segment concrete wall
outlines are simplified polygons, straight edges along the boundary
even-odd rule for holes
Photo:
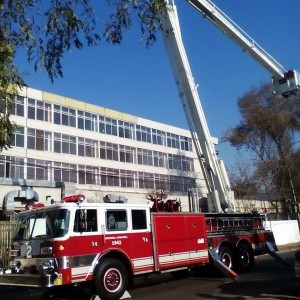
[[[297,220],[284,220],[280,221],[267,221],[265,225],[266,228],[272,230],[274,234],[275,241],[278,246],[283,245],[291,244],[300,242],[300,237],[299,228]]]

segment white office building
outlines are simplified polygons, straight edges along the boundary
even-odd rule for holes
[[[13,211],[23,210],[28,200],[33,199],[47,205],[54,201],[60,201],[62,196],[77,193],[85,194],[88,201],[101,202],[105,195],[121,195],[127,197],[129,202],[147,202],[146,195],[154,190],[164,189],[168,199],[176,199],[181,201],[183,210],[188,210],[188,189],[197,188],[204,197],[207,191],[198,159],[193,146],[191,136],[188,130],[167,125],[84,102],[29,88],[24,88],[17,97],[10,117],[18,126],[13,143],[11,148],[2,152],[0,156],[0,205],[1,215],[11,215]]]

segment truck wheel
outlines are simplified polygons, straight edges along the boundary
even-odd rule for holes
[[[96,271],[94,282],[96,291],[101,300],[119,300],[123,295],[127,288],[128,282],[128,273],[123,263],[117,259],[111,258],[100,260],[98,269]]]
[[[248,271],[253,267],[254,263],[254,258],[253,251],[251,251],[250,247],[244,244],[242,244],[238,246],[237,251],[237,256],[238,254],[237,261],[237,266],[239,271],[243,273],[247,272]]]
[[[221,262],[227,266],[228,268],[233,269],[234,265],[234,259],[232,250],[228,247],[226,246],[222,246],[219,248],[219,252],[218,252]]]

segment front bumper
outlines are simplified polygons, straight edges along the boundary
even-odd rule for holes
[[[6,274],[0,275],[0,285],[17,286],[39,287],[49,287],[53,286],[53,277],[49,274],[41,276],[37,274],[16,274],[10,273],[12,274]]]
[[[58,270],[54,265],[53,259],[20,259],[18,260],[12,260],[10,263],[10,269],[7,270],[5,267],[1,267],[0,278],[0,285],[18,286],[39,287],[51,287],[55,285],[61,285],[61,276],[54,270]]]

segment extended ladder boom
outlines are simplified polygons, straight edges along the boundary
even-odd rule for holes
[[[298,94],[300,90],[300,75],[297,71],[293,70],[288,71],[271,56],[261,47],[246,33],[213,3],[209,0],[189,0],[187,1],[205,16],[230,38],[235,42],[246,52],[267,70],[272,76],[272,81],[274,88],[274,93],[281,94],[284,96],[288,96],[292,94]]]
[[[229,181],[222,161],[218,159],[211,138],[204,114],[201,105],[196,85],[195,84],[181,37],[179,22],[175,5],[172,2],[168,7],[166,16],[162,17],[163,32],[165,44],[168,52],[179,93],[191,132],[194,143],[203,172],[208,190],[208,206],[210,212],[221,212],[226,208],[230,211],[234,211],[234,206],[232,196],[233,194],[230,188]]]

